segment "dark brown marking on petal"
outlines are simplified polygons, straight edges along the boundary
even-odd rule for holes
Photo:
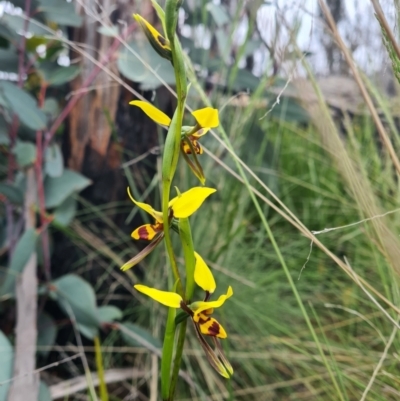
[[[192,152],[190,147],[186,142],[184,143],[183,144],[183,149],[184,153],[188,154],[192,154]]]
[[[156,224],[151,227],[157,232],[157,233],[163,231],[163,223],[160,223],[156,222]]]
[[[207,315],[201,314],[200,314],[198,319],[198,323],[201,325],[203,325],[208,322],[211,318],[206,316]]]
[[[140,227],[138,231],[138,236],[139,234],[140,239],[148,240],[149,238],[149,234],[147,229],[144,225],[143,227]]]
[[[196,154],[200,154],[202,153],[202,149],[200,145],[197,140],[192,137],[191,138],[191,142],[194,150]]]
[[[209,335],[214,336],[218,336],[220,332],[220,326],[215,320],[209,328],[208,327]]]
[[[162,46],[165,46],[167,43],[166,39],[162,36],[160,34],[157,38],[157,39]]]

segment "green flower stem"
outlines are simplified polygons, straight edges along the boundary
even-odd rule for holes
[[[187,324],[188,319],[185,319],[180,325],[178,340],[177,344],[175,357],[169,393],[169,397],[168,401],[173,401],[180,368],[182,357],[184,344],[186,336],[186,332]]]
[[[166,9],[165,14],[166,34],[171,46],[172,58],[172,62],[174,69],[176,82],[177,96],[178,103],[177,108],[182,117],[184,109],[187,92],[187,83],[186,72],[183,53],[181,47],[179,40],[176,35],[176,29],[178,18],[178,14],[179,8],[182,3],[182,0],[167,0],[165,8]],[[181,132],[179,129],[179,136]],[[180,120],[182,123],[182,118]]]
[[[166,139],[163,158],[162,173],[162,201],[163,221],[168,223],[169,219],[169,204],[171,185],[176,168],[179,156],[179,144],[176,140],[175,130],[177,126],[182,125],[176,123],[179,115],[176,109]],[[170,377],[172,358],[174,346],[175,324],[175,318],[176,312],[174,308],[169,308],[164,338],[161,362],[161,391],[163,400],[169,400],[170,386]],[[175,281],[174,291],[177,292],[183,296],[184,292],[180,276],[173,249],[169,224],[165,223],[164,228],[165,246]]]
[[[184,255],[186,274],[186,286],[185,299],[189,304],[192,299],[193,294],[195,286],[194,277],[195,262],[194,249],[189,219],[185,218],[186,219],[179,219],[179,233],[182,245]]]
[[[167,37],[170,42],[177,89],[177,106],[169,128],[165,144],[162,166],[162,209],[164,222],[169,222],[169,204],[172,181],[175,173],[180,153],[180,147],[182,124],[184,110],[187,91],[187,84],[184,60],[180,44],[175,34],[178,17],[178,11],[181,1],[179,0],[167,0],[165,16],[165,28]],[[181,359],[186,330],[186,321],[182,323],[178,341],[178,347],[175,359],[174,372],[170,383],[170,377],[172,357],[174,347],[175,321],[175,309],[170,308],[168,314],[167,322],[162,354],[161,369],[161,383],[163,400],[172,401]],[[173,273],[176,281],[175,291],[184,296],[183,288],[173,250],[169,224],[164,224],[165,244]]]
[[[174,341],[176,325],[175,326],[176,309],[172,308],[169,308],[168,313],[163,345],[162,351],[161,364],[161,392],[163,401],[168,401],[170,400],[169,396],[170,392],[171,368],[172,358],[174,346]]]
[[[162,203],[163,221],[168,222],[170,218],[169,213],[169,204],[172,179],[175,173],[179,157],[180,147],[180,141],[181,119],[179,123],[179,113],[177,108],[174,114],[167,135],[165,143],[162,166]],[[173,250],[169,224],[165,222],[164,227],[165,245],[170,262],[174,277],[174,282],[178,281],[178,291],[183,297],[183,288],[179,272]],[[179,141],[175,140],[177,139],[176,130],[179,129]]]
[[[185,296],[186,302],[190,302],[193,295],[195,285],[194,278],[195,260],[193,243],[189,219],[185,218],[186,219],[179,219],[179,233],[182,245],[184,255],[186,271],[186,289]],[[177,381],[182,358],[183,350],[186,334],[187,322],[187,318],[181,323],[180,327],[174,363],[174,366],[171,381],[169,396],[169,400],[172,401],[174,396]]]

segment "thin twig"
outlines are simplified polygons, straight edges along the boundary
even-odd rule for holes
[[[77,353],[77,354],[71,356],[45,366],[30,372],[23,374],[24,375],[15,376],[10,379],[0,382],[0,386],[2,386],[15,380],[39,373],[44,371],[75,359],[79,357],[81,357],[81,353]]]
[[[360,287],[368,297],[378,308],[393,324],[396,328],[400,330],[400,326],[398,322],[393,319],[390,315],[376,300],[364,287],[360,280],[359,276],[357,274],[352,268],[349,263],[346,257],[344,257],[346,264],[351,272],[352,276],[354,280]]]
[[[394,340],[397,333],[398,329],[397,327],[394,327],[388,342],[387,343],[377,365],[374,370],[372,375],[366,387],[360,400],[361,401],[365,401],[366,397],[374,382],[376,377],[380,370],[387,356],[389,350]]]
[[[352,223],[346,225],[329,228],[326,228],[320,231],[311,231],[312,235],[317,235],[322,234],[333,231],[358,225],[363,223],[369,221],[384,217],[390,214],[392,214],[400,211],[400,207],[396,209],[392,210],[382,214],[377,215]]]

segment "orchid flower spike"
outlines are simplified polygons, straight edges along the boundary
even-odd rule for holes
[[[203,301],[198,301],[188,304],[183,299],[180,295],[174,292],[164,291],[138,284],[134,286],[135,289],[164,305],[173,308],[180,308],[190,316],[195,328],[197,336],[205,352],[210,363],[217,372],[227,378],[233,375],[233,369],[223,352],[218,339],[223,339],[227,338],[227,334],[225,330],[219,322],[215,318],[211,317],[215,309],[220,307],[234,294],[231,286],[228,287],[226,294],[220,295],[216,301],[209,301],[209,298],[216,288],[215,280],[211,271],[200,255],[195,252],[196,265],[195,266],[194,278],[197,285],[205,291],[205,296]],[[210,336],[214,342],[215,350],[212,349],[203,336]]]
[[[141,202],[136,201],[132,196],[128,187],[128,195],[134,204],[152,216],[155,220],[153,224],[145,224],[135,229],[131,235],[134,240],[144,240],[151,241],[149,245],[145,247],[142,251],[122,266],[121,270],[125,271],[131,268],[137,264],[142,260],[160,243],[164,236],[164,224],[162,212],[154,210],[151,205]],[[189,190],[178,195],[169,202],[169,220],[166,224],[170,224],[173,218],[179,219],[189,217],[198,210],[208,196],[216,192],[216,189],[204,187],[194,187]]]

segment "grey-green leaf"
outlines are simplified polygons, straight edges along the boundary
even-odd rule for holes
[[[63,174],[64,162],[61,150],[59,145],[55,143],[50,146],[46,149],[44,157],[45,163],[44,167],[46,174],[52,177],[59,177]]]
[[[209,2],[206,7],[212,16],[215,22],[218,27],[222,27],[224,25],[229,23],[230,22],[230,18],[224,6],[215,4],[213,2]]]
[[[37,344],[40,347],[51,347],[55,343],[57,332],[57,327],[53,319],[46,313],[42,312],[38,317],[37,328],[38,331]],[[45,356],[50,352],[50,349],[38,349],[39,353]]]
[[[159,78],[155,76],[153,72],[149,70],[149,66],[168,84],[175,84],[175,77],[173,69],[169,61],[160,57],[154,50],[148,42],[139,42],[135,41],[129,43],[129,46],[125,47],[119,54],[117,62],[118,68],[122,75],[131,80],[140,83],[141,89],[146,90],[153,90],[163,85]],[[133,52],[139,55],[141,59],[140,61]]]
[[[6,121],[2,115],[0,115],[0,145],[3,145],[8,146],[10,143],[10,139],[8,133],[8,127]],[[2,101],[1,94],[0,95],[0,106],[2,105]],[[0,59],[1,61],[1,57],[0,55]],[[1,52],[1,48],[0,50]]]
[[[10,202],[19,205],[23,203],[24,197],[24,196],[20,188],[12,184],[1,182],[0,185],[0,194],[4,195]]]
[[[105,323],[110,322],[121,319],[122,317],[122,311],[118,308],[114,306],[110,305],[106,305],[98,308],[98,313],[100,321]]]
[[[60,108],[57,99],[53,97],[50,97],[45,100],[42,110],[47,116],[49,120],[51,120],[55,119],[58,115],[60,111]]]
[[[11,30],[20,34],[24,31],[25,17],[24,13],[16,14],[8,14],[4,13],[0,19],[4,23],[8,26]],[[27,32],[31,33],[31,34],[43,36],[48,35],[48,27],[42,27],[41,24],[38,24],[36,19],[31,18],[27,28]]]
[[[18,56],[14,48],[10,47],[6,49],[0,49],[0,53],[1,71],[8,72],[17,73],[18,69]]]
[[[25,167],[29,165],[33,164],[36,158],[36,148],[34,144],[30,142],[22,141],[17,141],[17,142],[12,152],[16,157],[17,164],[21,167]]]
[[[122,325],[128,330],[134,334],[134,336],[131,336],[123,331],[121,331],[123,339],[127,343],[132,346],[138,346],[142,347],[149,348],[146,344],[149,344],[157,349],[161,349],[162,345],[160,340],[152,336],[149,331],[133,323],[129,322],[124,322]]]
[[[35,250],[36,242],[38,235],[35,229],[32,228],[25,231],[18,241],[16,246],[8,268],[6,271],[6,277],[0,289],[0,296],[8,294],[14,294],[15,288],[15,281],[18,275],[22,272],[34,250]]]
[[[60,205],[65,199],[71,195],[80,191],[92,183],[89,179],[78,173],[68,169],[64,169],[63,174],[58,177],[47,177],[44,184],[45,190],[46,208],[53,208]]]
[[[82,335],[89,339],[93,340],[99,333],[98,327],[95,325],[89,325],[79,324],[78,322],[78,329]]]
[[[54,223],[58,224],[65,227],[68,226],[75,216],[77,208],[77,204],[76,199],[72,196],[70,196],[61,203],[55,210],[53,215],[54,217]]]
[[[46,64],[46,67],[43,66],[39,67],[39,70],[48,84],[53,86],[57,86],[62,85],[69,82],[79,75],[80,71],[81,70],[79,66],[71,66],[63,67],[53,64]]]
[[[0,81],[0,91],[7,102],[9,109],[18,116],[21,122],[29,128],[36,130],[42,130],[46,128],[46,117],[42,110],[38,109],[35,98],[27,92],[16,85],[8,81]]]
[[[73,2],[68,2],[65,0],[39,0],[39,5],[38,10],[43,12],[47,20],[63,25],[76,27],[80,27],[82,24],[82,17],[76,14]]]
[[[13,365],[14,353],[11,344],[7,338],[1,330],[0,332],[0,383],[10,380],[12,376],[13,372]],[[0,385],[0,400],[6,400],[8,391],[10,384],[10,382]]]
[[[73,274],[68,274],[54,281],[53,284],[56,290],[52,292],[60,306],[65,312],[69,316],[76,319],[77,323],[86,326],[91,326],[98,327],[100,323],[94,291],[91,285],[80,277]]]
[[[39,401],[52,401],[51,393],[49,388],[48,387],[43,381],[40,381],[39,390]]]

